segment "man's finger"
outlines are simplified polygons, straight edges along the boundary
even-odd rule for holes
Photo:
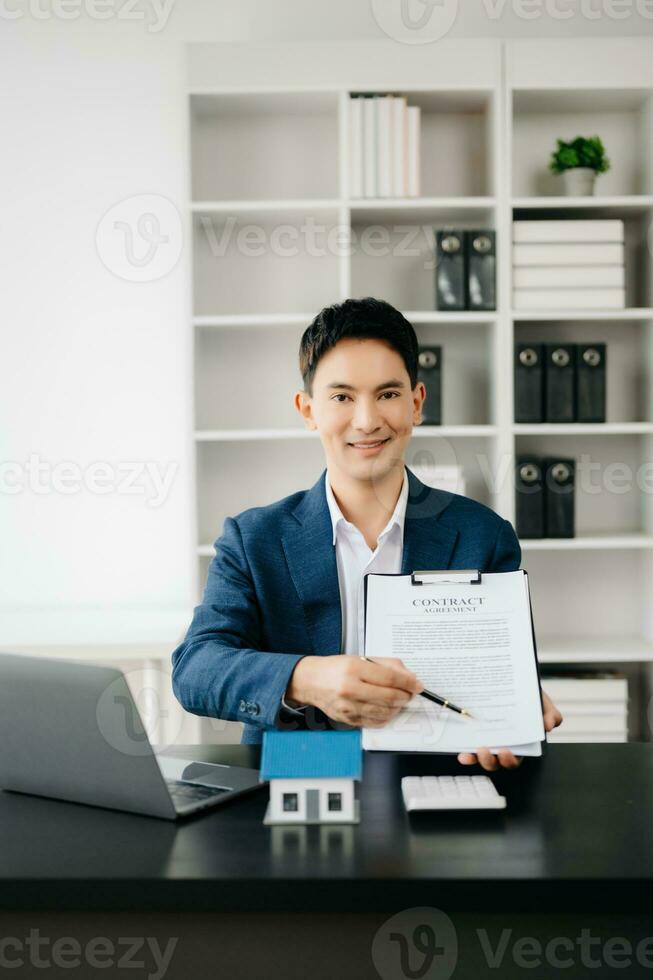
[[[496,756],[487,749],[479,749],[477,754],[466,752],[458,753],[458,762],[464,765],[472,765],[478,762],[482,767],[488,771],[496,771],[500,765],[505,768],[516,768],[520,766],[523,760],[522,757],[516,756],[509,750],[505,749],[498,752]]]
[[[505,768],[516,768],[522,763],[522,758],[515,756],[511,750],[503,749],[498,752],[498,756],[501,766]]]
[[[557,708],[553,707],[544,713],[543,717],[544,727],[546,732],[550,732],[561,724],[563,719],[561,714]]]
[[[563,717],[561,713],[546,692],[542,689],[543,721],[546,732],[551,731],[562,723]]]
[[[419,693],[424,687],[423,683],[410,671],[402,665],[394,664],[389,664],[385,661],[373,661],[361,660],[362,670],[360,675],[362,680],[369,684],[389,688],[394,688],[407,691],[411,693]]]
[[[478,760],[482,767],[487,771],[496,771],[499,767],[499,762],[495,755],[494,756],[486,746],[477,750],[477,754]]]
[[[398,710],[406,706],[412,700],[412,695],[405,691],[395,688],[385,688],[374,685],[364,683],[360,685],[360,691],[359,700],[369,704],[378,705]]]
[[[403,689],[392,687],[386,687],[353,678],[344,686],[339,696],[351,701],[379,705],[384,707],[401,708],[411,700],[412,695]]]
[[[361,724],[365,726],[371,723],[385,725],[395,717],[399,709],[384,708],[367,704],[360,704],[359,709],[359,715],[361,719]]]

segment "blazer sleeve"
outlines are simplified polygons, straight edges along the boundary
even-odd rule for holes
[[[490,563],[489,572],[517,571],[520,567],[521,561],[521,548],[515,532],[509,521],[503,520],[499,528],[492,557]]]
[[[172,653],[172,685],[175,696],[185,709],[193,714],[259,725],[263,728],[274,727],[285,691],[294,667],[303,655],[261,651],[261,612],[238,525],[234,518],[226,518],[222,536],[215,543],[216,554],[211,562],[201,604],[195,609],[191,624],[183,641]]]

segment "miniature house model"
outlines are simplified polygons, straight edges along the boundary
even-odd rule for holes
[[[354,782],[361,779],[362,767],[361,735],[359,731],[299,731],[291,732],[265,731],[261,764],[261,779],[270,781],[270,800],[264,821],[269,824],[336,823],[358,823],[358,816]]]

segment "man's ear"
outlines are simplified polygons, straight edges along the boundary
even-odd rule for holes
[[[305,390],[297,390],[293,399],[296,410],[301,414],[305,422],[306,427],[311,430],[315,430],[317,427],[312,414],[312,398]]]
[[[413,404],[414,408],[413,417],[413,424],[420,424],[422,420],[422,408],[426,395],[426,390],[423,382],[418,382],[413,390]]]

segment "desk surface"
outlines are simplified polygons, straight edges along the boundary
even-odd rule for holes
[[[399,783],[401,775],[462,771],[453,758],[367,753],[360,792],[361,823],[350,827],[267,827],[261,824],[268,796],[266,788],[180,825],[151,818],[9,793],[0,793],[0,907],[5,910],[60,910],[255,911],[380,911],[442,901],[445,888],[448,908],[535,911],[549,903],[559,911],[653,909],[653,744],[577,745],[551,745],[543,759],[526,761],[518,771],[495,774],[496,787],[508,798],[507,812],[419,814],[408,818],[401,801]],[[259,748],[243,746],[196,746],[177,749],[177,754],[214,761],[257,764]]]

